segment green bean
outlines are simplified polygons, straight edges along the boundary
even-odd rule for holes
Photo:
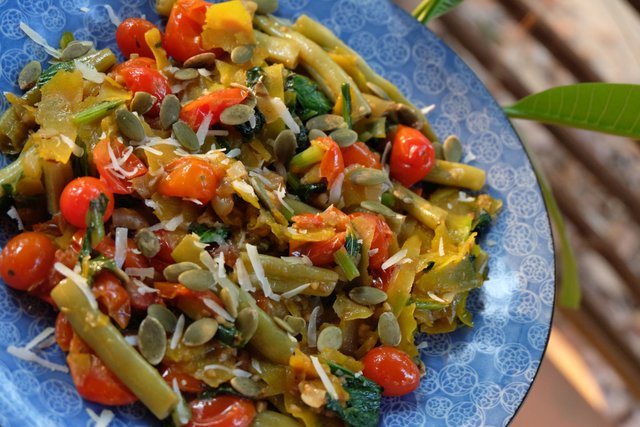
[[[153,366],[147,363],[133,347],[127,343],[121,334],[111,323],[108,317],[97,309],[93,308],[81,288],[69,279],[64,279],[51,291],[51,297],[70,322],[74,330],[82,339],[96,354],[105,365],[138,397],[157,418],[164,419],[169,415],[178,402],[178,397],[162,378]]]
[[[36,148],[32,145],[21,153],[18,159],[14,160],[14,161],[0,170],[0,197],[4,196],[5,188],[7,186],[13,187],[21,177],[23,172],[22,157],[30,155]]]
[[[21,151],[26,140],[29,131],[32,127],[31,123],[22,120],[16,108],[11,106],[4,112],[0,118],[0,151],[5,154],[17,154]]]
[[[302,427],[300,423],[293,418],[283,414],[273,411],[268,410],[258,413],[254,419],[250,427],[271,427],[275,426],[284,427]]]
[[[481,169],[461,163],[451,162],[443,160],[437,160],[434,166],[429,173],[423,180],[426,181],[443,185],[465,188],[473,190],[480,190],[484,186],[486,177],[485,171]]]
[[[400,184],[396,182],[394,182],[393,194],[397,199],[405,210],[406,210],[414,217],[429,228],[434,229],[446,219],[447,211],[444,210],[432,204],[426,200]]]
[[[265,49],[269,56],[267,58],[277,63],[283,63],[288,69],[294,69],[298,66],[300,50],[299,45],[287,39],[279,37],[273,37],[259,31],[254,30],[257,46]]]
[[[66,184],[73,179],[73,172],[71,162],[63,163],[47,161],[42,162],[42,167],[44,178],[44,182],[48,211],[52,216],[59,211],[59,199]]]
[[[299,45],[302,64],[334,103],[341,92],[342,85],[346,83],[350,85],[353,91],[353,116],[354,122],[368,114],[372,111],[352,78],[339,66],[330,57],[322,48],[308,38],[290,28],[285,27],[278,23],[273,17],[261,16],[255,16],[254,21],[257,26],[271,36],[277,36],[291,40]]]
[[[76,59],[86,64],[93,66],[98,72],[107,72],[116,62],[116,57],[110,49],[106,48]],[[63,70],[70,71],[76,68],[73,60],[56,63],[43,72],[38,80],[36,87],[39,88],[45,84],[59,71]]]
[[[284,199],[287,204],[293,209],[295,215],[305,214],[309,213],[312,214],[316,214],[320,212],[319,210],[297,199],[290,196],[285,196]]]

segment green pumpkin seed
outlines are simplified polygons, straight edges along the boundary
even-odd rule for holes
[[[139,114],[142,115],[148,112],[153,106],[157,102],[157,97],[143,91],[138,91],[134,95],[130,105],[130,110]]]
[[[263,387],[255,381],[250,378],[242,377],[235,377],[230,380],[230,384],[234,390],[243,395],[250,398],[256,398],[262,393]]]
[[[339,147],[344,148],[348,147],[352,145],[357,141],[359,137],[357,132],[356,132],[351,129],[345,128],[341,128],[335,130],[331,132],[329,136],[336,142]]]
[[[30,89],[34,87],[40,76],[42,72],[42,67],[39,61],[30,61],[23,67],[19,74],[18,79],[18,84],[21,90],[26,90]]]
[[[194,291],[204,291],[209,289],[217,282],[212,272],[206,270],[196,269],[192,269],[181,273],[178,278],[179,283],[190,289]]]
[[[395,346],[399,345],[401,341],[401,330],[398,322],[395,316],[392,312],[385,312],[379,317],[377,329],[380,341],[383,345]]]
[[[276,316],[272,317],[275,323],[282,329],[286,332],[293,334],[294,334],[295,331],[293,330],[289,324],[282,319]]]
[[[152,304],[147,308],[147,312],[148,316],[157,319],[162,325],[167,332],[172,333],[175,329],[177,321],[176,317],[169,309],[164,306],[160,304]]]
[[[202,345],[211,340],[215,335],[218,329],[218,323],[215,319],[205,317],[195,321],[186,328],[182,341],[187,346],[192,347]]]
[[[368,210],[382,215],[389,218],[396,218],[403,217],[403,215],[397,213],[388,207],[383,204],[379,202],[373,201],[362,201],[360,204],[361,207]]]
[[[366,85],[371,91],[374,94],[380,98],[381,98],[385,100],[391,100],[391,99],[385,91],[379,86],[371,82],[367,82]]]
[[[200,73],[194,68],[182,68],[174,73],[174,78],[181,81],[186,81],[195,79],[199,77]]]
[[[289,326],[293,332],[291,333],[295,336],[299,334],[306,329],[306,321],[301,317],[288,315],[284,317],[284,320]]]
[[[343,338],[341,328],[334,326],[328,326],[319,333],[317,337],[317,348],[320,352],[325,349],[339,349],[342,345]]]
[[[144,256],[149,258],[153,257],[159,253],[160,249],[160,240],[157,235],[153,232],[147,229],[143,228],[137,232],[134,238],[137,247]]]
[[[80,41],[74,40],[69,42],[62,52],[60,59],[62,61],[67,61],[79,58],[83,56],[89,52],[93,46],[93,43],[89,41]]]
[[[133,113],[124,108],[116,109],[116,122],[121,133],[130,140],[137,141],[142,141],[145,137],[145,132],[142,124],[137,116]]]
[[[347,127],[343,117],[338,115],[330,114],[325,114],[314,117],[307,121],[306,125],[305,125],[308,130],[317,129],[325,132],[340,128]]]
[[[227,108],[221,113],[220,118],[220,122],[227,125],[239,125],[247,122],[254,113],[254,109],[246,105],[242,104],[238,104]]]
[[[170,282],[177,282],[180,275],[184,272],[192,270],[197,270],[201,269],[199,265],[191,262],[180,262],[168,266],[163,270],[163,274],[166,280]]]
[[[352,183],[357,185],[370,186],[377,185],[389,182],[389,178],[387,174],[383,171],[377,169],[369,168],[359,168],[352,171],[349,177]]]
[[[259,318],[258,312],[254,309],[250,307],[246,307],[240,310],[236,319],[235,325],[240,334],[242,342],[242,345],[246,344],[254,335],[256,331],[258,326]]]
[[[161,127],[165,130],[172,126],[179,118],[180,113],[181,109],[181,105],[179,99],[175,95],[171,94],[164,97],[160,107],[160,111],[159,115]]]
[[[242,45],[236,47],[231,51],[230,56],[231,61],[236,64],[243,64],[251,60],[254,50],[254,45]]]
[[[422,117],[418,116],[415,110],[408,106],[404,104],[396,104],[394,108],[398,122],[405,125],[418,129],[422,127]]]
[[[443,146],[443,154],[444,160],[451,162],[460,162],[462,158],[462,151],[463,153],[462,144],[456,135],[451,135],[445,139]]]
[[[215,64],[216,55],[211,52],[208,52],[199,54],[193,56],[184,61],[183,66],[186,68],[196,68],[194,69],[203,68],[209,68]]]
[[[159,320],[153,317],[147,316],[140,324],[138,332],[138,346],[141,354],[150,364],[155,365],[162,361],[166,352],[167,345],[166,332],[163,326]]]
[[[379,289],[369,286],[354,287],[349,293],[349,298],[355,302],[359,304],[366,305],[374,305],[379,304],[387,300],[387,294],[383,291]]]
[[[292,158],[295,153],[297,146],[297,142],[295,134],[289,129],[285,129],[279,133],[275,140],[274,147],[274,154],[276,160],[285,164]]]
[[[228,288],[223,288],[220,292],[220,297],[223,302],[226,309],[231,316],[235,318],[238,314],[238,298],[234,293],[230,292]]]
[[[327,135],[326,133],[318,129],[311,129],[308,134],[308,139],[311,141],[320,138],[326,137]]]
[[[195,133],[185,122],[179,120],[172,125],[172,129],[176,140],[180,143],[183,148],[192,152],[199,150],[200,146],[197,135]]]
[[[254,0],[257,5],[257,12],[261,14],[269,14],[274,12],[278,7],[278,0]]]

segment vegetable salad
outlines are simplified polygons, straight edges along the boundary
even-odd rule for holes
[[[0,116],[0,148],[17,159],[0,171],[2,205],[24,230],[9,241],[0,254],[0,274],[6,284],[49,302],[59,311],[52,333],[67,357],[67,366],[51,364],[47,367],[69,372],[82,398],[109,406],[142,402],[156,417],[180,426],[376,426],[379,420],[381,396],[402,396],[416,389],[424,370],[415,341],[420,333],[443,333],[474,324],[465,304],[470,291],[481,286],[487,275],[487,257],[476,241],[500,210],[501,202],[481,193],[485,172],[461,162],[462,144],[454,134],[438,142],[422,112],[325,27],[304,15],[291,25],[273,17],[277,1],[230,1],[214,4],[199,0],[158,0],[157,11],[168,18],[164,32],[143,18],[130,18],[118,24],[115,38],[126,61],[118,64],[115,53],[63,34],[58,47],[45,46],[53,58],[48,69],[33,61],[18,76],[23,95],[6,94],[11,106]],[[14,356],[39,361],[33,350],[9,347]],[[23,31],[36,40],[33,30],[22,24]]]

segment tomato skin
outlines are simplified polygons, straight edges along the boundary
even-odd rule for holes
[[[418,387],[420,380],[420,372],[418,368],[407,354],[402,351],[390,346],[380,346],[369,351],[362,360],[364,364],[363,375],[383,387],[383,396],[401,396],[412,392]]]
[[[390,162],[390,176],[398,181],[405,186],[409,187],[420,181],[428,174],[435,164],[435,150],[433,146],[426,136],[416,129],[407,126],[399,125],[393,138],[393,143]]]
[[[133,193],[133,189],[131,179],[146,174],[148,169],[142,161],[133,153],[129,154],[125,162],[120,166],[130,175],[125,178],[116,175],[111,167],[112,163],[108,151],[108,147],[110,144],[116,158],[121,159],[126,149],[123,143],[117,140],[112,141],[108,137],[98,142],[93,150],[93,159],[101,178],[114,194],[129,194]]]
[[[185,427],[249,427],[256,415],[256,410],[254,404],[248,400],[234,396],[223,395],[208,399],[191,401],[192,419]]]
[[[166,26],[165,36],[163,40],[163,46],[167,53],[177,61],[182,62],[197,54],[208,52],[201,46],[201,39],[202,29],[205,22],[205,14],[210,4],[202,0],[178,0],[173,7]]]
[[[171,88],[166,77],[154,67],[151,67],[149,61],[143,61],[148,58],[138,58],[125,62],[116,68],[115,73],[122,78],[127,88],[134,93],[141,91],[147,92],[157,98],[156,102],[145,116],[156,117],[159,113],[160,109],[160,105],[165,96],[171,94]],[[154,66],[156,61],[153,61]]]
[[[304,255],[308,256],[314,266],[326,266],[334,264],[334,253],[344,245],[346,240],[346,232],[340,232],[335,235],[329,240],[317,242],[306,242],[301,245],[295,244],[293,240],[290,243],[291,247],[290,251],[290,255],[295,256],[300,256]]]
[[[131,304],[129,295],[116,276],[112,273],[108,271],[103,271],[95,276],[92,291],[101,307],[105,309],[107,313],[122,329],[126,328],[131,317]]]
[[[389,257],[389,248],[393,235],[393,233],[384,219],[377,215],[363,212],[357,212],[348,216],[352,219],[359,218],[369,223],[369,225],[373,230],[373,237],[372,237],[370,249],[374,250],[377,249],[377,252],[369,257],[369,269],[380,270],[382,265]]]
[[[326,151],[320,163],[320,177],[326,178],[330,188],[341,173],[342,174],[345,168],[341,150],[335,141],[329,137],[323,137],[312,141],[312,144],[317,144],[324,148]]]
[[[56,341],[63,352],[68,352],[70,348],[70,344],[74,333],[71,324],[63,313],[59,312],[56,318],[55,325],[55,333]]]
[[[114,199],[113,194],[105,183],[96,178],[90,177],[81,177],[75,179],[67,184],[62,193],[60,199],[60,206],[61,212],[66,221],[78,228],[86,229],[86,215],[90,205],[90,201],[99,197],[102,192],[109,200],[103,218],[105,222],[110,218],[114,207]]]
[[[191,393],[199,393],[205,390],[203,382],[184,372],[175,366],[168,366],[161,374],[164,380],[170,385],[172,385],[174,379],[176,380],[179,388],[182,392]]]
[[[341,150],[345,168],[353,164],[357,164],[369,168],[381,169],[382,168],[379,154],[372,151],[365,143],[359,141],[348,147],[341,148]]]
[[[214,196],[217,188],[219,179],[213,167],[205,160],[194,157],[184,157],[171,162],[166,169],[168,175],[161,180],[158,185],[157,190],[162,195],[198,200],[201,204],[207,204]]]
[[[152,58],[154,57],[152,52],[147,43],[144,36],[146,32],[157,27],[147,20],[140,18],[128,18],[121,22],[116,31],[116,41],[119,48],[125,57],[129,57],[134,53],[140,56]]]
[[[52,241],[42,232],[23,232],[10,239],[0,254],[0,276],[7,285],[15,289],[25,291],[34,290],[47,279],[55,261],[56,248]]]
[[[183,106],[179,117],[184,121],[195,131],[198,129],[204,119],[209,114],[213,115],[210,126],[219,122],[220,114],[228,107],[239,104],[247,97],[249,92],[240,88],[229,88],[209,93],[189,102]]]

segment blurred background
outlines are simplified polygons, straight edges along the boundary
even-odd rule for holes
[[[618,426],[640,426],[640,312],[637,308],[640,304],[640,142],[593,133],[516,121],[515,126],[542,168],[564,215],[579,267],[583,296],[581,307],[575,310],[556,307],[550,343],[533,388],[511,425],[515,427],[546,425],[557,427],[596,427]],[[472,67],[502,106],[528,95],[558,85],[596,81],[640,84],[640,0],[466,0],[457,10],[430,23],[430,27]],[[411,12],[419,0],[396,0],[397,4]]]

